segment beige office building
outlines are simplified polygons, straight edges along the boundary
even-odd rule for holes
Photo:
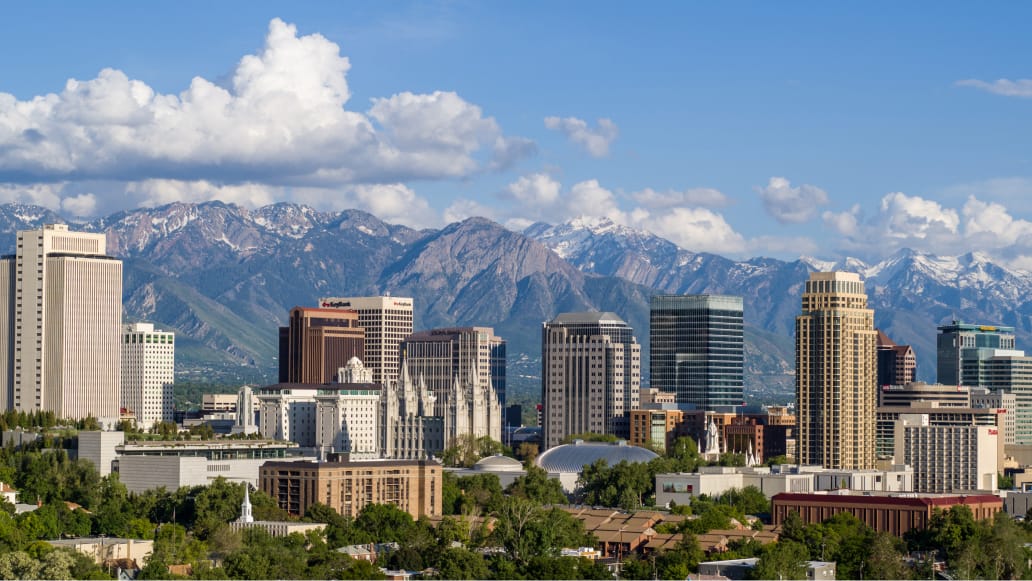
[[[796,318],[796,391],[798,415],[798,460],[800,464],[820,465],[826,468],[859,470],[875,468],[875,410],[877,402],[876,332],[873,324],[874,312],[868,308],[864,285],[858,274],[842,272],[817,272],[810,275],[802,295],[802,314]]]
[[[365,330],[364,365],[373,371],[373,381],[381,385],[386,385],[388,381],[396,381],[399,375],[399,353],[401,342],[413,332],[413,299],[404,297],[376,296],[374,297],[346,297],[322,298],[319,302],[319,308],[337,308],[357,311],[359,315],[358,324]]]
[[[154,324],[136,323],[124,326],[122,341],[122,407],[133,412],[139,425],[147,430],[160,421],[171,422],[173,418],[174,362],[175,357],[174,333],[154,329]]]
[[[105,255],[106,242],[104,234],[69,232],[67,225],[53,224],[39,230],[18,232],[16,256],[4,258],[0,274],[0,320],[3,324],[0,370],[4,386],[0,394],[5,409],[52,411],[60,417],[79,419],[86,417],[118,418],[120,403],[122,262]]]
[[[608,312],[561,313],[552,321],[543,324],[542,335],[543,440],[545,449],[558,445],[568,435],[587,433],[612,434],[629,431],[625,413],[640,406],[640,347],[633,334],[633,329],[616,314]]]
[[[260,488],[277,501],[278,506],[293,515],[302,516],[313,503],[321,503],[329,506],[343,516],[354,518],[369,504],[393,504],[416,519],[422,516],[434,517],[442,515],[442,465],[431,460],[403,461],[398,459],[360,462],[267,462],[260,468]]]

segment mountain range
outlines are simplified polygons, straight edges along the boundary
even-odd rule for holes
[[[803,283],[812,270],[846,269],[863,275],[878,326],[899,343],[913,345],[918,354],[919,378],[934,381],[936,326],[952,319],[1015,326],[1020,347],[1030,339],[1032,274],[1010,270],[979,253],[943,258],[904,250],[874,265],[851,259],[836,264],[805,257],[792,262],[760,257],[738,262],[713,254],[691,252],[659,237],[602,220],[576,220],[556,225],[536,224],[519,233],[483,218],[472,218],[437,229],[418,230],[386,223],[362,211],[321,212],[299,205],[277,204],[251,210],[220,202],[180,203],[122,212],[87,222],[72,222],[43,207],[15,204],[0,205],[0,246],[13,253],[15,232],[53,222],[69,222],[74,229],[107,233],[108,253],[123,259],[125,320],[146,320],[177,333],[177,379],[217,382],[271,382],[275,379],[277,330],[293,305],[315,305],[319,297],[383,294],[414,297],[416,329],[455,325],[488,325],[509,341],[509,393],[537,396],[541,323],[564,311],[612,310],[630,322],[647,353],[648,299],[654,292],[740,294],[745,302],[747,391],[760,397],[784,399],[792,390],[792,330]]]

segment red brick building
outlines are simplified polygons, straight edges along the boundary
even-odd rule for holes
[[[819,523],[839,513],[849,512],[877,531],[890,533],[901,537],[909,530],[926,528],[935,509],[946,510],[959,505],[965,505],[970,508],[976,520],[989,519],[1003,509],[1002,499],[994,495],[953,495],[895,496],[856,494],[818,494],[780,493],[772,497],[772,518],[775,526],[781,526],[790,512],[797,512],[806,524]]]

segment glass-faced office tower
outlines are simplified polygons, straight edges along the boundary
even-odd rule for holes
[[[743,402],[743,366],[744,356],[743,297],[711,295],[655,295],[650,300],[650,364],[651,386],[675,394],[677,404],[693,404],[696,408],[715,411],[729,411]]]

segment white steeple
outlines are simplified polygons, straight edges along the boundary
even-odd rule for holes
[[[241,507],[241,515],[236,521],[242,523],[253,523],[254,519],[252,515],[252,507],[249,498],[249,491],[250,485],[245,482],[245,495]]]

